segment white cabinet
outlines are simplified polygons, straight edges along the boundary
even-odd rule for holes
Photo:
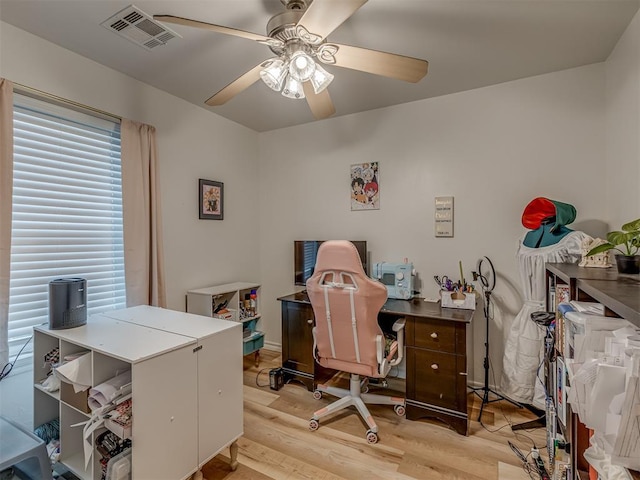
[[[201,465],[242,434],[242,355],[240,349],[232,346],[241,342],[241,330],[237,324],[149,307],[136,307],[89,317],[85,326],[64,330],[51,330],[46,327],[36,327],[34,334],[34,426],[60,417],[61,441],[60,461],[82,479],[99,480],[101,473],[98,454],[95,450],[88,467],[84,468],[82,428],[70,426],[88,420],[90,415],[86,406],[87,392],[75,393],[70,386],[63,383],[60,392],[47,393],[38,384],[47,377],[48,367],[42,363],[44,356],[54,348],[59,348],[61,358],[70,353],[89,350],[91,358],[91,385],[96,386],[128,368],[132,373],[132,479],[177,480],[187,478],[199,469]],[[219,432],[210,443],[204,428],[210,429],[208,433]],[[103,430],[93,433],[92,442]],[[208,330],[201,321],[210,322]]]
[[[258,329],[260,317],[260,285],[255,283],[241,282],[232,283],[191,290],[187,291],[187,312],[212,317],[218,316],[221,307],[230,311],[226,315],[232,320],[243,323],[243,337],[242,342],[244,355],[255,353],[256,366],[259,362],[259,349],[264,346],[264,333]]]
[[[197,363],[197,412],[198,466],[201,467],[222,450],[240,437],[243,432],[243,404],[242,400],[243,374],[240,324],[223,320],[147,306],[139,306],[115,311],[104,314],[116,319],[192,338],[196,341]],[[165,385],[172,386],[170,377]],[[232,458],[232,467],[235,467],[235,458]]]

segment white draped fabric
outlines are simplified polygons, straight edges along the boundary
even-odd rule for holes
[[[545,328],[538,325],[531,320],[531,313],[545,310],[546,287],[545,276],[545,263],[577,263],[581,258],[581,245],[584,240],[591,237],[582,232],[574,231],[565,236],[557,244],[536,248],[527,247],[520,241],[516,257],[518,262],[524,305],[514,320],[509,331],[504,351],[501,393],[511,399],[526,404],[531,404],[540,409],[545,409],[545,397],[542,381],[536,382],[538,369],[543,359],[543,341],[545,334]]]

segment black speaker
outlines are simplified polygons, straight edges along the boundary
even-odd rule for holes
[[[273,390],[278,390],[283,387],[284,381],[284,377],[282,368],[275,368],[270,370],[269,374],[270,380],[270,388]]]
[[[86,280],[82,278],[63,278],[54,280],[49,283],[49,329],[64,329],[77,327],[86,324],[87,317],[86,294]]]

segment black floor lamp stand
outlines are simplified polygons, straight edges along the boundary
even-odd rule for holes
[[[484,386],[470,388],[482,401],[478,418],[478,421],[481,421],[484,406],[490,403],[498,401],[505,400],[522,409],[522,405],[505,397],[489,387],[489,372],[490,368],[489,357],[489,332],[491,295],[495,285],[495,271],[492,263],[488,257],[484,257],[478,261],[477,272],[473,272],[474,281],[478,280],[482,283],[485,299],[484,304],[485,328],[485,356],[483,361],[484,375]],[[486,261],[490,270],[487,275],[482,273],[482,265]],[[490,398],[489,393],[493,394],[494,398]]]

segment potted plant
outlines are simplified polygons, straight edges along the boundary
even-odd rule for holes
[[[613,231],[606,234],[607,242],[600,245],[587,252],[587,256],[593,255],[611,250],[615,250],[620,253],[615,255],[619,273],[627,273],[636,274],[640,273],[640,218],[622,225],[622,231]]]

